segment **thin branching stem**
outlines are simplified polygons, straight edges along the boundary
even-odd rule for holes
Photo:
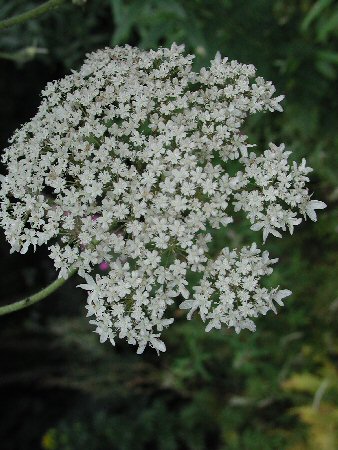
[[[77,268],[72,267],[69,271],[67,278],[60,278],[54,281],[46,287],[35,294],[34,294],[14,303],[5,305],[0,307],[0,316],[4,315],[23,309],[36,303],[42,300],[47,297],[54,292],[59,288],[72,276],[77,272]]]
[[[0,30],[8,28],[17,25],[44,14],[53,9],[57,8],[68,0],[49,0],[39,6],[21,14],[19,14],[10,18],[0,21]]]

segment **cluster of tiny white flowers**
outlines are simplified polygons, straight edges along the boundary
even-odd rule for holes
[[[207,229],[229,225],[233,220],[233,211],[244,210],[254,230],[263,229],[264,240],[269,233],[281,237],[280,230],[290,230],[302,220],[299,214],[316,220],[315,209],[322,209],[326,204],[311,199],[306,186],[308,169],[304,163],[288,165],[289,151],[273,144],[261,155],[247,150],[251,147],[241,129],[244,121],[251,114],[262,111],[283,111],[279,103],[283,97],[273,97],[275,89],[272,83],[255,76],[255,67],[216,56],[208,68],[203,68],[197,73],[192,70],[193,55],[184,55],[184,46],[173,45],[170,49],[162,48],[155,51],[144,51],[128,46],[103,49],[90,54],[79,71],[49,84],[42,93],[43,99],[36,116],[15,132],[2,158],[8,170],[0,188],[1,210],[0,222],[13,251],[26,252],[29,247],[49,243],[50,253],[60,277],[65,276],[72,265],[87,282],[80,286],[88,291],[88,313],[102,342],[108,339],[114,344],[116,337],[124,338],[141,352],[148,345],[162,352],[166,349],[160,338],[162,330],[174,321],[168,315],[175,297],[184,297],[181,307],[199,311],[203,320],[208,320],[207,330],[225,323],[238,331],[242,328],[255,328],[250,318],[274,309],[273,301],[279,303],[289,292],[259,287],[260,277],[271,272],[271,261],[254,246],[237,252],[226,248],[212,261],[208,247],[212,238]],[[186,277],[192,272],[201,273],[201,281],[191,294]],[[103,274],[93,275],[93,271],[103,261],[109,269]],[[242,169],[231,175],[228,169],[236,159]]]
[[[193,298],[186,300],[179,305],[181,309],[190,309],[188,316],[189,320],[193,313],[198,310],[203,321],[209,321],[205,331],[209,331],[213,328],[221,328],[221,323],[225,323],[229,327],[234,327],[237,333],[244,328],[255,331],[255,324],[249,317],[256,317],[260,314],[265,315],[270,309],[277,313],[273,301],[283,306],[282,299],[292,293],[288,290],[280,290],[276,288],[269,290],[259,285],[261,277],[272,273],[270,265],[276,263],[278,259],[269,260],[269,252],[265,251],[261,254],[255,243],[250,247],[243,247],[240,252],[224,248],[215,260],[210,260],[206,266],[200,284],[194,288]]]

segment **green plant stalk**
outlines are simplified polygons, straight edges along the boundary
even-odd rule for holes
[[[0,21],[0,30],[8,28],[12,26],[17,25],[44,14],[53,9],[57,8],[68,0],[48,0],[48,1],[39,6],[28,11],[10,18]]]
[[[4,52],[0,52],[0,57],[1,59],[12,60],[16,60],[16,59],[15,55],[10,53]]]
[[[77,272],[77,268],[72,267],[69,271],[66,278],[60,278],[56,280],[43,289],[36,293],[21,300],[11,304],[0,306],[0,316],[4,315],[23,309],[36,303],[42,300],[47,297],[54,292],[59,288],[72,276]]]

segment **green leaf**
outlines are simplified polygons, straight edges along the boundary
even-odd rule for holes
[[[336,79],[337,75],[337,71],[336,70],[332,65],[332,64],[328,62],[323,60],[320,60],[316,62],[316,67],[319,72],[327,78],[332,80]]]
[[[333,0],[318,0],[313,6],[305,17],[301,25],[301,29],[302,31],[306,31],[314,20],[315,20],[319,17],[323,10],[324,10],[333,3]]]
[[[321,50],[323,51],[318,51],[317,55],[320,57],[318,58],[334,64],[338,64],[338,52],[329,51],[325,50]]]

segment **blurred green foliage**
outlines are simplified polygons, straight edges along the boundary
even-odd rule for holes
[[[99,343],[84,317],[84,296],[75,289],[76,281],[64,287],[53,300],[2,321],[0,392],[2,400],[0,430],[2,449],[95,450],[336,450],[338,446],[338,320],[338,244],[337,240],[338,164],[337,108],[338,104],[338,3],[333,0],[250,0],[89,0],[82,8],[70,4],[39,19],[0,33],[1,83],[1,96],[2,142],[34,112],[43,83],[79,66],[86,52],[105,46],[128,43],[146,48],[169,45],[174,41],[186,44],[187,50],[196,54],[196,68],[207,63],[217,50],[233,59],[256,65],[259,74],[274,81],[278,92],[286,94],[284,114],[256,116],[247,125],[248,133],[263,151],[269,141],[288,143],[297,159],[306,157],[313,169],[311,190],[329,205],[315,224],[306,223],[291,237],[269,240],[268,245],[272,255],[280,257],[280,263],[268,283],[289,288],[295,293],[276,317],[270,315],[257,321],[257,333],[243,332],[238,336],[227,330],[205,333],[203,324],[195,318],[188,323],[180,311],[176,311],[177,321],[166,334],[167,352],[159,358],[150,352],[140,357],[130,347],[119,344],[116,349]],[[0,281],[5,297],[13,298],[48,281],[54,275],[43,250],[35,256],[8,256],[6,243],[1,243],[1,254],[4,263]],[[244,221],[215,234],[216,246],[237,246],[255,239]],[[36,5],[35,0],[0,1],[0,18]]]

